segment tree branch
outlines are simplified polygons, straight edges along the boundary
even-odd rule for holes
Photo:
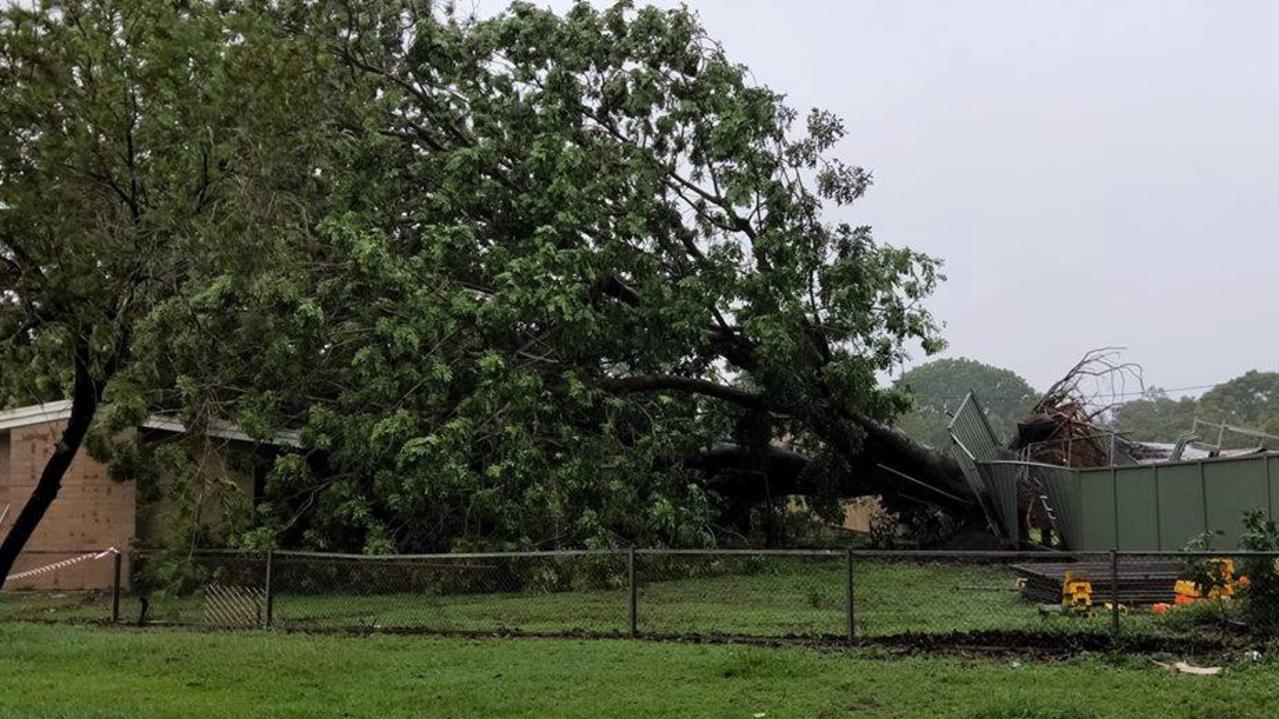
[[[600,388],[615,394],[623,394],[647,392],[674,391],[699,394],[719,399],[752,409],[767,409],[767,404],[763,395],[701,379],[666,375],[645,375],[629,377],[605,379],[597,383]]]

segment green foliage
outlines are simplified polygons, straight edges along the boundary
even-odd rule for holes
[[[1215,558],[1192,556],[1184,559],[1181,577],[1193,582],[1202,594],[1207,594],[1213,587],[1224,587],[1227,583],[1227,578],[1224,572],[1225,565]],[[1188,552],[1201,552],[1212,551],[1214,539],[1225,534],[1219,530],[1203,532],[1187,543],[1183,549]]]
[[[471,21],[419,3],[382,0],[351,16],[342,5],[322,3],[291,10],[290,22],[337,64],[315,84],[330,91],[328,126],[342,128],[341,138],[309,158],[325,194],[308,241],[290,244],[291,256],[257,281],[221,277],[190,301],[158,308],[154,320],[172,347],[174,399],[210,404],[258,427],[300,426],[312,457],[279,466],[266,485],[265,522],[280,529],[280,541],[324,548],[421,551],[474,547],[612,546],[633,542],[702,546],[710,541],[716,502],[683,467],[683,459],[710,441],[725,438],[749,410],[668,385],[669,377],[750,388],[768,407],[772,436],[788,435],[817,452],[857,452],[861,434],[836,420],[856,412],[889,420],[899,403],[876,385],[876,375],[902,359],[908,340],[939,347],[935,324],[919,304],[940,278],[937,260],[874,242],[867,228],[826,223],[822,205],[852,203],[869,187],[869,174],[830,155],[844,130],[838,119],[820,111],[803,118],[722,54],[688,11],[578,4],[562,16],[521,3],[488,20]]]
[[[1279,633],[1279,570],[1277,570],[1275,557],[1246,557],[1241,563],[1239,572],[1248,578],[1247,586],[1241,592],[1243,607],[1242,615],[1252,630],[1258,633],[1272,635]],[[1240,535],[1239,548],[1246,551],[1265,552],[1279,552],[1279,525],[1263,510],[1258,509],[1245,512],[1243,519],[1244,532]]]
[[[1142,398],[1119,405],[1115,410],[1113,421],[1116,429],[1138,440],[1172,442],[1191,429],[1196,418],[1209,422],[1227,424],[1279,435],[1279,372],[1265,372],[1250,370],[1243,375],[1217,385],[1197,399],[1186,397],[1172,399],[1161,389],[1153,388]],[[1223,438],[1227,447],[1257,445],[1258,439],[1233,435],[1227,432]],[[1218,435],[1213,431],[1200,438],[1215,444]]]
[[[1263,372],[1252,370],[1243,375],[1218,385],[1204,394],[1199,400],[1200,416],[1204,419],[1279,434],[1279,372]]]
[[[247,519],[243,496],[193,482],[202,474],[174,468],[175,457],[190,466],[193,453],[204,451],[200,428],[221,410],[196,382],[170,373],[182,348],[164,326],[164,317],[181,315],[196,323],[192,310],[227,285],[260,283],[261,272],[280,261],[279,248],[296,245],[307,229],[312,169],[301,160],[315,136],[303,79],[324,57],[297,53],[298,46],[260,6],[252,3],[173,3],[161,0],[44,0],[6,5],[0,17],[0,227],[0,406],[64,398],[74,374],[108,400],[84,443],[90,454],[107,463],[112,479],[136,481],[143,505],[167,496],[175,543],[207,543],[210,521],[223,526]],[[132,429],[154,409],[184,409],[193,445],[167,457],[140,442]],[[193,324],[190,333],[211,330]]]
[[[823,206],[852,204],[870,187],[871,175],[832,156],[844,126],[830,113],[798,114],[722,53],[689,11],[577,4],[561,16],[520,2],[490,20],[463,19],[435,3],[389,0],[361,3],[171,3],[148,0],[47,1],[32,10],[4,11],[0,108],[0,255],[16,285],[0,305],[0,329],[21,339],[0,349],[5,402],[57,397],[76,345],[92,349],[95,377],[107,382],[115,425],[143,410],[178,409],[195,435],[213,419],[232,420],[261,440],[281,428],[301,428],[307,456],[283,459],[268,478],[255,525],[233,540],[244,547],[283,543],[359,551],[709,543],[716,502],[683,467],[684,458],[765,405],[773,436],[787,435],[842,468],[861,446],[853,415],[889,421],[901,406],[898,397],[877,387],[876,375],[901,362],[908,342],[940,348],[936,325],[920,303],[941,279],[938,260],[873,241],[868,228],[827,222]],[[757,397],[732,404],[672,384],[670,378],[749,388]],[[94,449],[132,467],[127,450],[113,451],[104,425]]]
[[[1002,438],[1007,438],[1015,431],[1017,422],[1025,418],[1037,399],[1037,393],[1027,382],[1013,371],[999,368],[966,358],[934,360],[906,371],[894,382],[894,388],[910,397],[911,410],[900,418],[898,426],[916,438],[936,448],[949,448],[951,443],[945,428],[950,420],[949,412],[954,411],[969,391],[974,391],[986,410],[993,429]]]
[[[1273,635],[1279,632],[1279,570],[1274,556],[1264,557],[1243,557],[1236,561],[1232,578],[1226,575],[1224,562],[1217,558],[1199,557],[1186,559],[1182,577],[1195,583],[1200,592],[1206,596],[1213,589],[1234,583],[1236,590],[1235,598],[1197,602],[1188,613],[1184,607],[1177,612],[1176,623],[1187,625],[1209,623],[1222,625],[1240,618],[1257,635]],[[1240,551],[1279,553],[1279,527],[1262,508],[1244,512],[1242,519],[1243,530],[1238,543]],[[1214,534],[1205,533],[1185,547],[1192,551],[1211,551]],[[1240,577],[1246,577],[1246,582],[1238,581]]]
[[[1180,577],[1193,582],[1203,600],[1179,608],[1167,618],[1167,626],[1184,628],[1208,625],[1221,627],[1229,623],[1237,613],[1233,598],[1212,597],[1211,594],[1233,584],[1238,572],[1228,573],[1226,563],[1215,557],[1191,556],[1183,559]],[[1218,531],[1201,533],[1183,548],[1190,552],[1200,552],[1211,551],[1214,539],[1224,533]]]
[[[164,341],[148,334],[147,316],[155,305],[181,296],[238,257],[241,272],[270,259],[268,249],[298,213],[282,199],[300,179],[292,151],[273,154],[270,145],[304,128],[305,114],[273,103],[306,62],[272,46],[273,31],[262,14],[249,5],[179,4],[146,0],[41,0],[32,10],[15,3],[0,14],[0,220],[0,381],[0,404],[40,401],[62,396],[76,356],[99,385],[130,366],[143,381],[156,370],[142,362],[134,368],[135,346]],[[118,407],[137,406],[134,395],[148,384],[121,381],[109,391]]]
[[[1114,409],[1113,423],[1116,430],[1140,441],[1174,442],[1191,428],[1200,408],[1197,399],[1186,397],[1172,399],[1160,388],[1151,388],[1143,397],[1119,405]]]
[[[1222,631],[1238,625],[1241,620],[1240,602],[1233,599],[1216,598],[1203,600],[1181,605],[1159,618],[1159,625],[1173,631],[1192,631],[1197,630]]]

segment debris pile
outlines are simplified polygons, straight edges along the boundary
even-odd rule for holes
[[[1140,445],[1116,434],[1103,420],[1125,394],[1130,382],[1142,386],[1141,368],[1137,364],[1118,361],[1118,350],[1109,347],[1088,352],[1066,375],[1047,390],[1024,421],[1019,423],[1010,448],[1022,459],[1047,464],[1076,467],[1107,466],[1113,464],[1134,464],[1141,453]]]

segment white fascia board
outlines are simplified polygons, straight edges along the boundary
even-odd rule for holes
[[[33,405],[0,411],[0,431],[42,423],[66,420],[71,416],[71,400],[64,400],[50,403]]]
[[[70,416],[72,403],[69,399],[55,402],[33,405],[0,411],[0,431],[42,423],[67,420]],[[263,443],[250,436],[234,423],[218,420],[213,420],[205,433],[209,436],[252,443]],[[186,427],[182,422],[174,418],[161,415],[153,415],[141,423],[141,427],[177,433],[186,433]],[[278,433],[270,440],[264,443],[294,448],[302,448],[300,434],[296,431],[287,430]]]
[[[251,443],[262,443],[301,449],[302,445],[298,431],[281,431],[265,442],[252,437],[235,424],[219,420],[211,420],[205,434],[209,436]],[[179,433],[186,433],[187,429],[181,421],[174,418],[158,415],[153,415],[140,424],[144,428]]]

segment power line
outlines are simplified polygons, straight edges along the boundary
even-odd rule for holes
[[[1219,383],[1214,384],[1169,388],[1153,387],[1147,390],[1139,390],[1120,392],[1108,392],[1102,391],[1096,392],[1099,396],[1116,398],[1127,397],[1139,397],[1148,395],[1150,391],[1156,389],[1165,394],[1209,389],[1217,387]],[[979,395],[979,400],[1007,400],[1036,399],[1041,395],[1035,394],[1029,395]],[[967,395],[944,396],[940,395],[932,395],[910,392],[911,396],[929,400],[954,401],[962,401]]]

